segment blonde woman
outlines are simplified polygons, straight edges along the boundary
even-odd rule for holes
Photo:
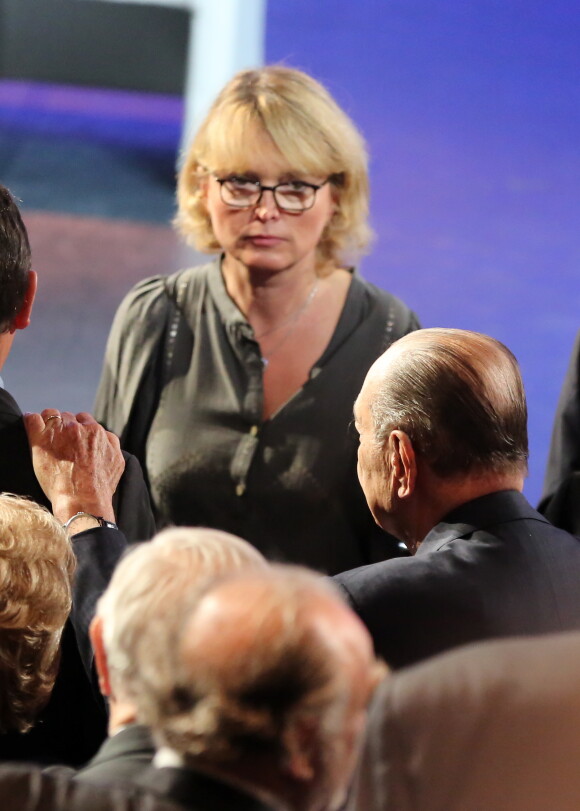
[[[121,305],[111,331],[96,406],[97,418],[121,436],[123,446],[137,455],[145,467],[159,524],[195,524],[219,528],[245,537],[269,557],[303,563],[331,574],[390,555],[388,544],[372,521],[356,477],[357,441],[351,428],[352,406],[369,366],[390,342],[419,326],[414,314],[398,300],[361,279],[349,264],[369,243],[366,147],[354,124],[319,83],[300,71],[279,66],[238,73],[221,92],[193,141],[179,177],[177,225],[182,235],[198,249],[218,254],[213,262],[166,277],[156,277],[138,284]]]

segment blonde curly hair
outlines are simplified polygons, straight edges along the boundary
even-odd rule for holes
[[[177,193],[179,209],[174,224],[189,244],[204,252],[221,251],[204,200],[204,182],[209,170],[246,172],[251,166],[253,151],[251,132],[257,129],[265,131],[296,173],[312,174],[331,179],[336,208],[333,216],[323,233],[317,249],[318,268],[332,263],[338,266],[350,262],[365,251],[372,237],[372,232],[367,222],[369,196],[366,146],[363,138],[352,121],[320,83],[301,71],[281,66],[269,66],[258,69],[242,71],[235,75],[218,96],[192,142],[179,175]]]
[[[67,534],[54,517],[43,507],[25,498],[3,493],[0,499],[0,732],[11,730],[24,732],[32,727],[37,714],[50,697],[58,671],[60,642],[63,629],[71,608],[71,581],[75,566],[75,559]]]

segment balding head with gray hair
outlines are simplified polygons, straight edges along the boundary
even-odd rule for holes
[[[405,543],[413,553],[429,530],[447,513],[461,504],[490,493],[505,490],[521,490],[527,469],[527,407],[521,375],[515,356],[502,343],[486,335],[463,330],[438,328],[418,330],[396,341],[370,368],[354,407],[356,427],[359,433],[358,476],[370,509],[377,523]]]
[[[372,689],[387,669],[375,660],[372,643],[367,630],[342,599],[331,582],[310,571],[295,566],[273,565],[260,570],[238,572],[208,584],[191,605],[171,617],[167,646],[154,648],[145,638],[140,650],[141,694],[138,701],[139,720],[150,726],[159,741],[182,757],[188,765],[245,785],[249,790],[266,792],[285,807],[302,811],[337,808],[342,805]],[[153,640],[155,629],[145,631]]]
[[[267,566],[265,559],[253,546],[241,539],[228,533],[212,529],[180,527],[167,529],[156,535],[152,541],[132,547],[119,563],[107,589],[97,605],[97,619],[102,625],[102,634],[111,688],[116,698],[133,702],[140,692],[136,650],[148,632],[154,629],[151,640],[157,636],[161,645],[171,619],[183,603],[190,604],[199,589],[209,580],[218,576],[247,567],[260,568]]]
[[[476,470],[498,470],[515,469],[525,473],[528,453],[526,400],[519,366],[514,356],[507,347],[492,337],[471,331],[438,328],[419,330],[400,339],[378,360],[368,376],[375,382],[370,408],[374,420],[376,441],[381,446],[394,428],[403,431],[410,437],[416,451],[424,457],[435,473],[441,476],[464,474]]]

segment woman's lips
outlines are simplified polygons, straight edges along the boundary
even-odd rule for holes
[[[283,238],[277,236],[271,235],[254,235],[250,236],[247,236],[244,238],[246,242],[249,242],[256,246],[267,247],[277,245],[284,241]]]

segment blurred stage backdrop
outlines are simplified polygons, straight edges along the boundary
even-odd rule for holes
[[[368,141],[371,158],[372,222],[378,238],[360,268],[367,278],[400,296],[417,311],[424,326],[453,326],[486,332],[507,343],[521,362],[529,399],[531,455],[526,493],[534,503],[539,497],[555,404],[576,330],[580,328],[580,8],[574,0],[390,0],[263,0],[0,0],[0,180],[20,198],[31,234],[40,287],[31,327],[18,335],[3,374],[6,385],[26,411],[51,406],[75,411],[91,409],[110,320],[121,297],[140,277],[169,272],[197,259],[172,233],[175,170],[185,114],[189,131],[214,93],[236,68],[264,59],[302,68],[323,82],[357,122]]]

